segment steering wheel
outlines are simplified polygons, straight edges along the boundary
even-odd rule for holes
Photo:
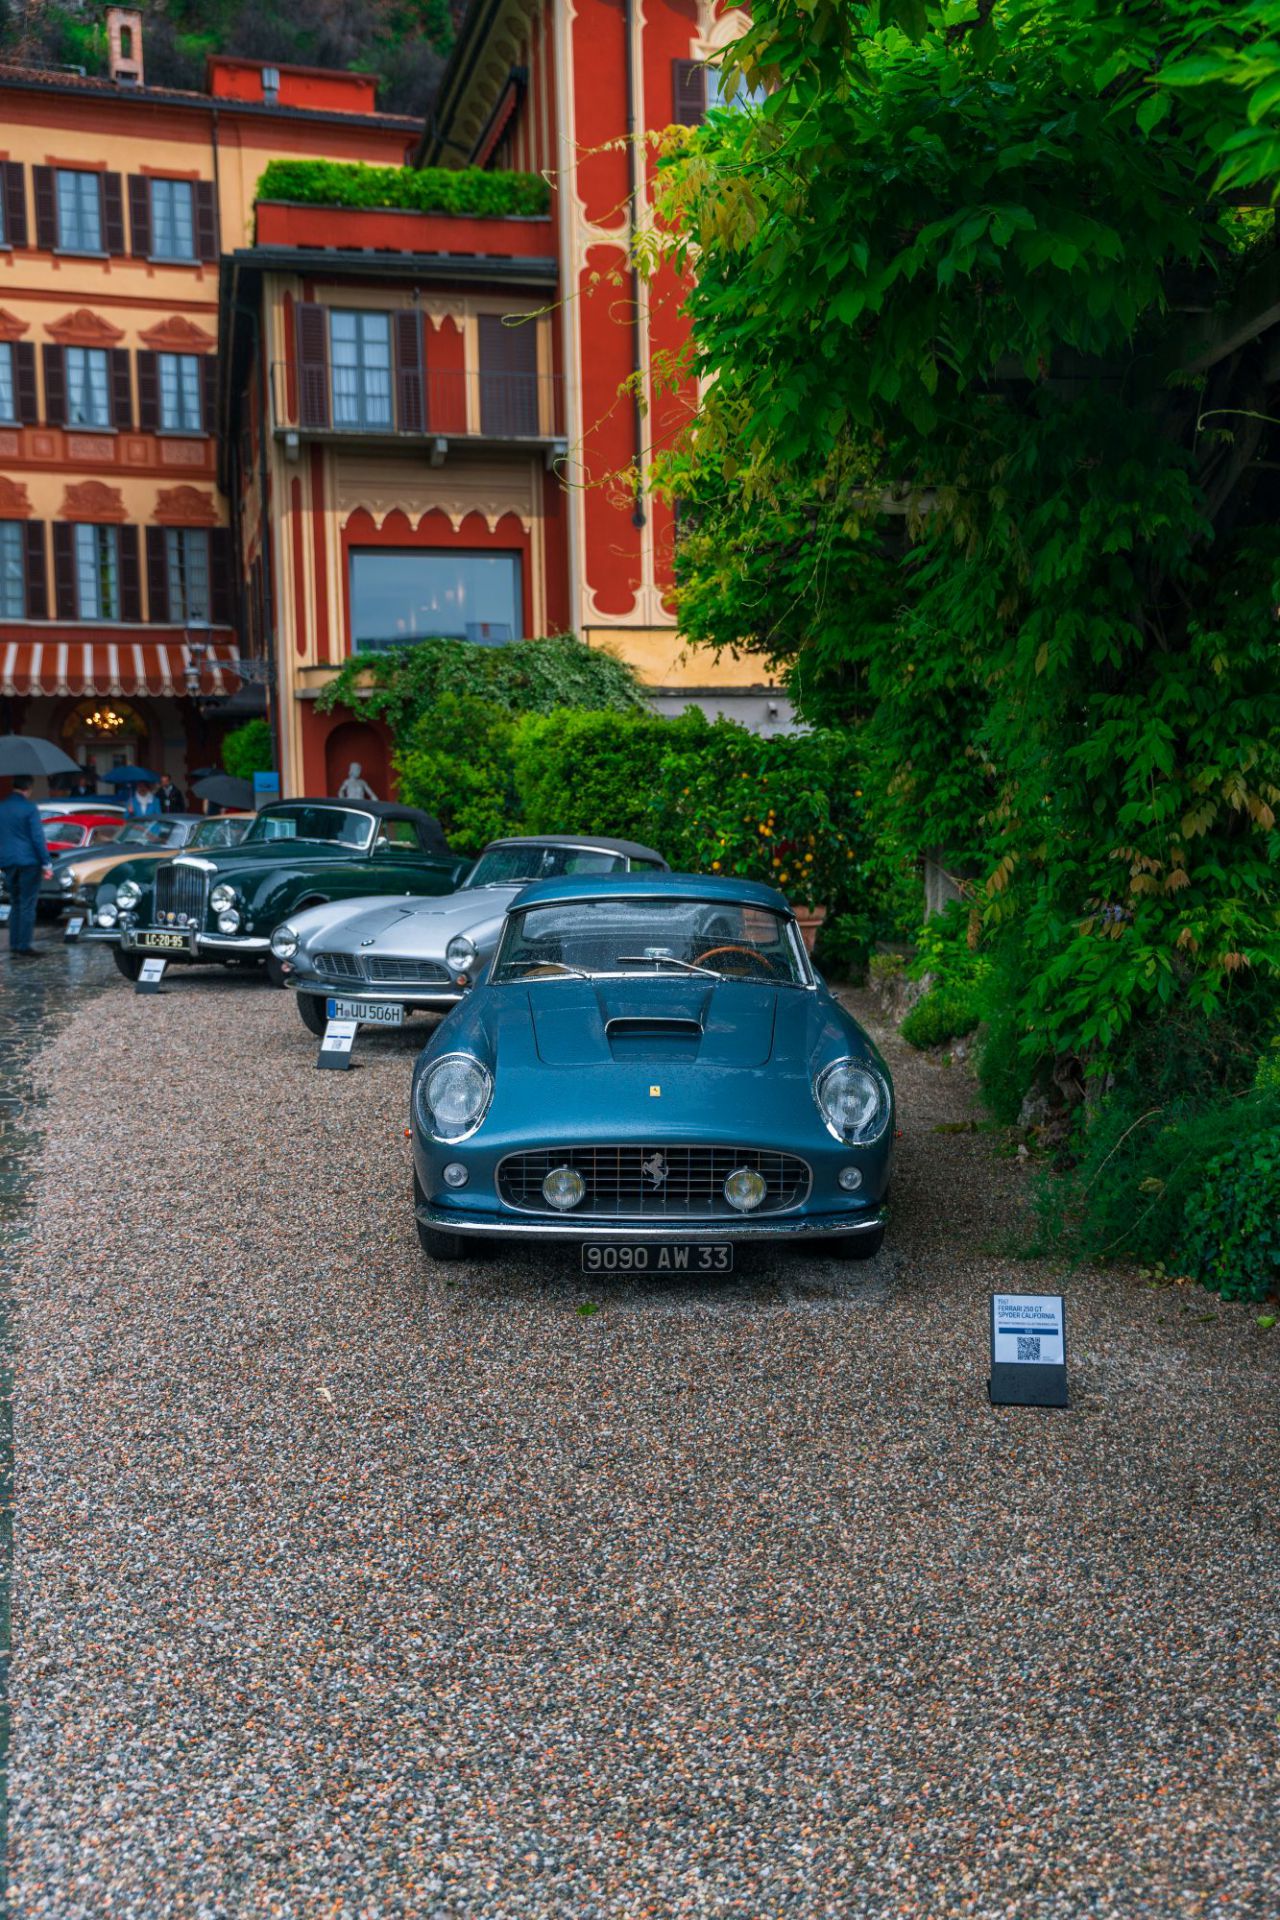
[[[755,948],[734,943],[729,943],[707,949],[695,957],[695,964],[702,965],[721,955],[736,954],[762,969],[766,977],[771,977],[777,972],[774,963],[764,954]],[[741,968],[726,969],[731,973],[742,972]]]

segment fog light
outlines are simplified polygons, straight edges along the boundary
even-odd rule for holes
[[[118,918],[118,911],[114,904],[107,904],[96,910],[95,919],[98,925],[104,927],[111,927],[115,925]]]
[[[542,1185],[543,1195],[549,1205],[561,1211],[568,1211],[580,1204],[586,1193],[585,1182],[577,1171],[567,1165],[549,1171]]]
[[[838,1176],[838,1183],[841,1188],[848,1192],[856,1191],[861,1187],[863,1178],[861,1170],[853,1165],[842,1168]]]
[[[467,1168],[459,1163],[448,1163],[443,1170],[443,1179],[446,1185],[451,1188],[460,1188],[466,1185],[469,1177]]]
[[[233,910],[221,913],[218,917],[218,927],[220,932],[227,935],[233,934],[240,928],[240,914]]]
[[[739,1168],[731,1172],[724,1182],[724,1195],[729,1204],[741,1213],[753,1210],[761,1204],[767,1194],[767,1183],[757,1171],[747,1168]]]

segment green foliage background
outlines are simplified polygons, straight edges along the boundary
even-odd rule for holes
[[[550,185],[541,175],[478,169],[406,168],[317,160],[275,160],[269,163],[257,184],[256,199],[351,207],[389,208],[486,216],[538,216],[548,212]]]
[[[253,718],[224,736],[221,749],[222,766],[227,774],[237,778],[251,780],[255,773],[271,771],[274,766],[274,754],[270,727],[265,719]]]

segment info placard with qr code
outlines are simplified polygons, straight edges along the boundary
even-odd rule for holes
[[[994,1404],[1066,1405],[1066,1362],[1065,1313],[1063,1296],[1010,1294],[991,1295],[991,1349],[992,1375],[988,1390]]]

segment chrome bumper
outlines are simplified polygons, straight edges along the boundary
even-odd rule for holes
[[[290,977],[286,983],[298,993],[324,999],[335,998],[366,1004],[397,1003],[409,1007],[453,1007],[464,998],[467,990],[447,985],[411,987],[400,984],[383,987],[366,983],[356,986],[317,983],[310,977],[304,983]]]
[[[859,1216],[808,1216],[782,1215],[756,1220],[667,1219],[661,1222],[650,1220],[583,1219],[577,1226],[568,1220],[532,1221],[526,1216],[477,1216],[424,1202],[415,1208],[416,1218],[424,1225],[456,1234],[537,1240],[583,1241],[588,1240],[666,1242],[733,1242],[769,1239],[790,1242],[869,1235],[885,1225],[883,1210]]]
[[[142,932],[170,931],[166,929],[126,929],[118,930],[99,930],[119,939],[125,950],[196,958],[206,950],[216,957],[223,954],[265,955],[270,949],[270,938],[257,936],[197,934],[187,933],[185,947],[160,948],[144,944],[139,937]]]

